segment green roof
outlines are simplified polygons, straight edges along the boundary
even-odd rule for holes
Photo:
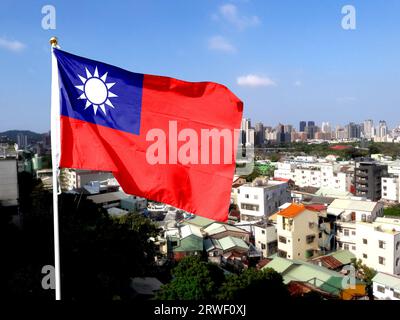
[[[372,280],[372,281],[389,287],[395,289],[400,290],[400,277],[393,275],[388,274],[380,272],[378,272]]]
[[[180,240],[179,244],[177,246],[173,247],[173,251],[176,252],[200,251],[203,251],[203,239],[197,236],[192,234]]]
[[[282,273],[285,271],[295,263],[289,260],[276,256],[274,259],[261,269],[270,268],[271,268],[280,273]]]
[[[328,254],[328,256],[331,256],[339,261],[344,265],[352,263],[351,262],[351,260],[355,258],[355,255],[351,252],[347,250],[340,250],[332,253]]]
[[[218,241],[224,251],[233,247],[240,247],[247,250],[249,247],[244,240],[241,239],[236,237],[235,237],[230,236],[219,239]]]
[[[344,277],[343,275],[335,271],[307,262],[296,260],[291,260],[279,257],[276,257],[269,263],[262,268],[271,268],[280,273],[281,273],[285,284],[287,284],[292,281],[306,282],[327,292],[334,294],[339,294],[342,287],[342,281]]]
[[[193,218],[185,220],[182,224],[192,224],[201,227],[206,227],[211,224],[215,222],[215,220],[213,220],[203,217],[197,215],[193,215]]]

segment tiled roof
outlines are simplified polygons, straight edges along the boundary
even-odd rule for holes
[[[293,203],[291,205],[284,209],[278,212],[277,214],[287,218],[291,218],[295,217],[300,214],[305,210],[306,210],[305,206],[303,204],[299,204]]]

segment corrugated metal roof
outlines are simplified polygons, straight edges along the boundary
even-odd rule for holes
[[[224,251],[234,247],[240,247],[244,249],[248,249],[249,247],[244,240],[243,240],[239,238],[229,236],[227,237],[226,237],[219,239],[219,242],[221,246]]]
[[[372,281],[389,287],[395,289],[400,290],[400,277],[381,272],[378,272],[372,280]]]
[[[367,201],[358,200],[342,199],[336,199],[329,205],[328,210],[329,213],[331,208],[332,209],[353,210],[364,211],[373,211],[375,207],[377,204],[377,202]]]
[[[179,245],[174,247],[173,250],[175,252],[179,252],[198,251],[202,251],[203,249],[203,238],[201,238],[195,235],[192,234],[180,240]]]

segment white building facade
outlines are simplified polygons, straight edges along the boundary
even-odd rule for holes
[[[281,205],[287,202],[291,202],[291,199],[288,184],[287,182],[277,181],[262,179],[256,179],[253,183],[240,186],[237,191],[237,199],[242,221],[254,221],[261,220],[275,213]]]

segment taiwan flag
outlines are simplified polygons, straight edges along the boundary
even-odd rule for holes
[[[224,86],[213,82],[189,82],[167,77],[135,73],[107,64],[78,56],[53,48],[52,103],[52,130],[55,134],[56,162],[60,168],[72,168],[105,171],[111,171],[126,193],[165,203],[192,213],[219,221],[227,221],[232,181],[235,168],[236,151],[238,143],[238,130],[241,123],[243,104],[233,93]]]

